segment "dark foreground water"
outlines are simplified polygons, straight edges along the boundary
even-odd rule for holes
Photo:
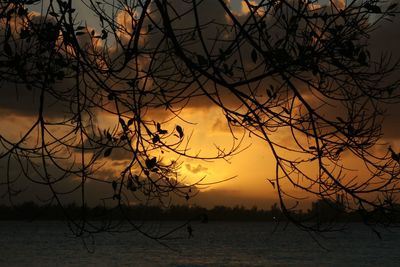
[[[189,239],[185,228],[165,242],[176,250],[169,249],[136,233],[114,234],[100,234],[95,236],[95,245],[88,248],[94,249],[94,253],[89,253],[85,248],[81,239],[73,237],[64,222],[0,222],[0,266],[54,266],[58,267],[69,266],[224,266],[400,266],[400,231],[390,232],[386,230],[381,230],[382,240],[377,237],[371,230],[361,224],[352,224],[347,231],[327,235],[326,239],[319,239],[329,251],[324,250],[306,233],[291,227],[272,233],[274,227],[273,223],[231,223],[213,222],[206,224],[194,224],[194,237]],[[175,224],[170,222],[161,226],[161,230],[170,227]],[[151,224],[152,229],[157,232],[160,228],[157,224]]]

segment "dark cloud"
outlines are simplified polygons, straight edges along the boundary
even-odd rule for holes
[[[378,24],[377,29],[371,34],[370,47],[372,54],[376,56],[384,55],[391,58],[392,62],[400,61],[400,36],[399,32],[400,26],[400,16],[397,15],[391,18],[392,21],[385,20]],[[384,138],[389,139],[396,139],[400,138],[400,132],[398,124],[399,123],[400,103],[386,104],[382,108],[388,110],[384,120],[383,127]],[[400,70],[399,69],[387,80],[390,81],[400,79]],[[395,88],[394,94],[399,94],[400,88]]]
[[[28,88],[22,84],[18,85],[5,82],[0,83],[0,112],[7,113],[11,113],[17,115],[30,117],[32,116],[37,117],[39,114],[41,97],[40,99],[41,90],[37,88]],[[58,118],[60,119],[72,116],[71,109],[74,107],[69,104],[72,104],[49,93],[45,93],[43,107],[44,105],[43,113],[45,118],[49,118],[53,119]],[[55,90],[59,90],[58,93],[64,92],[64,98],[67,94],[69,99],[73,96],[70,90],[65,91],[65,84],[61,83],[55,85]]]
[[[5,18],[0,19],[0,105],[0,111],[7,112],[24,116],[37,116],[42,105],[44,118],[65,117],[75,107],[71,100],[74,96],[74,91],[70,89],[75,79],[70,79],[64,78],[66,70],[58,60],[62,59],[53,49],[56,45],[56,41],[58,33],[54,26],[54,20],[45,18],[37,13],[29,13],[29,17],[31,25],[28,31],[21,26],[28,23],[17,17],[13,18],[8,22],[9,36],[7,39],[5,33],[7,27]],[[26,30],[29,37],[20,38],[22,30]],[[52,30],[54,39],[45,39],[52,36]],[[30,36],[32,32],[38,33]],[[9,46],[10,52],[5,48]]]
[[[10,170],[11,188],[19,193],[11,197],[13,203],[20,203],[28,201],[33,201],[39,204],[47,203],[53,196],[53,190],[58,193],[58,197],[62,204],[77,203],[81,203],[82,192],[81,189],[81,179],[72,175],[65,178],[52,185],[52,189],[47,185],[35,183],[25,177],[20,173],[19,168],[14,162]],[[195,204],[204,207],[210,208],[217,205],[232,206],[239,205],[248,207],[257,206],[261,208],[269,208],[276,200],[272,197],[252,196],[240,190],[213,189],[206,191],[200,191],[193,185],[191,188],[194,195],[187,201],[182,193],[178,195],[171,193],[162,197],[162,202],[177,205]],[[116,205],[116,201],[112,199],[114,193],[111,182],[120,178],[118,173],[112,166],[108,165],[101,168],[95,173],[95,179],[86,179],[85,186],[85,202],[90,206],[96,206],[105,204],[111,206]],[[6,160],[0,160],[0,169],[0,204],[10,204],[7,192],[8,190],[5,173],[6,167]],[[124,201],[129,197],[131,203],[139,203],[143,204],[147,202],[154,205],[161,204],[157,198],[149,202],[148,197],[137,191],[134,198],[125,189]],[[49,164],[47,167],[53,178],[61,174],[60,170]],[[206,170],[200,164],[195,167],[190,167],[191,171]],[[31,175],[37,182],[46,182],[38,176]],[[177,187],[182,186],[178,182]],[[182,189],[183,192],[189,189]]]
[[[150,72],[154,73],[155,91],[159,94],[158,87],[162,87],[171,103],[177,103],[172,106],[175,110],[186,105],[197,108],[203,108],[215,105],[206,97],[199,97],[202,93],[197,83],[193,83],[187,88],[180,91],[175,88],[180,87],[185,88],[187,82],[192,82],[191,74],[183,62],[180,62],[174,54],[167,55],[167,59],[162,53],[153,57]],[[234,33],[226,27],[227,21],[226,13],[220,4],[213,0],[200,1],[197,9],[199,21],[199,25],[202,25],[202,36],[209,53],[215,57],[228,48]],[[178,37],[184,39],[193,32],[193,41],[185,41],[186,54],[195,64],[199,60],[197,56],[206,56],[204,49],[197,32],[192,31],[197,22],[192,12],[188,12],[193,6],[193,2],[175,1],[170,1],[168,11],[174,28]],[[24,115],[37,114],[38,110],[40,90],[30,92],[22,85],[15,91],[15,84],[1,84],[1,88],[8,88],[2,91],[0,96],[2,109]],[[54,92],[59,92],[65,96],[62,101],[59,97],[48,94],[45,99],[45,110],[48,116],[64,116],[70,112],[74,89],[74,80],[63,79],[54,85]],[[143,28],[147,29],[148,25],[152,24],[154,29],[149,35],[145,35],[142,46],[147,50],[151,50],[161,44],[161,49],[170,47],[170,43],[164,37],[160,15],[153,3],[150,8],[152,21],[146,20]],[[233,62],[243,62],[234,66],[239,69],[242,65],[253,69],[249,75],[253,76],[262,74],[263,68],[255,68],[250,56],[251,46],[244,41],[241,45],[241,51],[249,55],[242,57],[237,51],[227,59],[226,63],[233,66]],[[215,92],[219,94],[219,99],[227,106],[234,108],[241,104],[233,95],[229,89],[223,88],[216,88],[213,83],[203,83],[204,89],[215,96]],[[140,70],[150,68],[147,56],[139,56],[138,61],[140,65],[138,70],[135,65],[136,61],[128,64],[118,75],[128,80],[136,76]],[[124,57],[121,53],[121,47],[113,46],[108,50],[115,68],[124,61]],[[150,94],[143,97],[143,103],[149,107],[155,107],[163,102]],[[110,80],[110,88],[117,89],[126,89],[126,84],[116,80]],[[84,34],[78,37],[84,48],[89,42],[88,35]],[[153,114],[155,118],[166,118],[168,112],[159,112]],[[272,81],[263,81],[258,87],[265,88]],[[152,87],[151,80],[145,80],[150,91]],[[250,87],[244,86],[238,90],[248,92]],[[181,80],[181,84],[175,84],[170,81],[175,79]],[[42,17],[37,15],[34,20],[43,21]],[[245,16],[238,16],[238,20],[246,20]],[[85,81],[85,86],[90,86],[91,81]],[[90,98],[90,92],[94,88],[89,88],[88,93]],[[279,35],[272,32],[273,38]],[[24,92],[18,95],[16,91]],[[92,24],[96,20],[89,20]],[[187,104],[186,99],[191,99]],[[200,83],[206,82],[200,79]],[[140,87],[144,85],[139,82]],[[162,27],[159,31],[157,27]],[[182,71],[184,75],[180,76]]]
[[[0,205],[13,203],[20,203],[28,201],[33,201],[39,204],[48,203],[49,199],[55,201],[53,192],[55,192],[61,203],[65,205],[71,203],[81,203],[82,199],[82,179],[72,174],[63,177],[64,172],[51,163],[47,164],[46,168],[51,181],[55,181],[51,187],[46,184],[47,180],[42,178],[39,174],[43,172],[43,168],[38,164],[35,169],[40,173],[36,173],[32,167],[27,167],[29,164],[22,158],[21,160],[23,167],[29,174],[29,180],[21,171],[22,166],[16,162],[12,161],[7,175],[7,159],[0,159]],[[113,189],[111,185],[111,181],[118,180],[119,173],[112,167],[104,166],[96,170],[95,174],[85,179],[85,202],[90,206],[102,205],[104,199],[108,200],[112,203]],[[68,166],[72,162],[62,164]],[[9,181],[10,189],[8,186]]]
[[[0,108],[2,112],[11,112],[20,115],[28,115],[30,116],[38,113],[39,108],[39,92],[36,90],[29,90],[25,87],[21,86],[16,86],[15,84],[5,83],[1,83],[0,100]]]
[[[210,0],[200,1],[197,11],[199,15],[199,24],[204,25],[202,29],[202,33],[205,45],[213,56],[220,54],[219,49],[225,50],[234,34],[226,28],[227,19],[226,13],[218,1]],[[38,100],[38,92],[28,92],[22,88],[19,91],[25,92],[17,97],[12,85],[1,86],[11,90],[3,90],[0,100],[1,107],[5,109],[26,114],[37,112]],[[177,34],[189,34],[196,22],[193,12],[187,12],[194,6],[191,1],[187,2],[175,0],[169,2],[169,6],[168,11],[172,21],[172,27],[177,30]],[[145,36],[145,48],[150,50],[161,43],[166,47],[169,45],[164,36],[157,28],[162,26],[162,21],[154,3],[150,8],[152,21],[146,20],[143,28],[147,29],[148,25],[153,24],[154,29],[150,34]],[[389,45],[393,51],[397,48],[398,34],[396,34],[396,23],[391,24],[385,23],[374,35],[380,43],[377,47],[381,50]],[[256,68],[250,57],[251,47],[247,42],[243,42],[241,47],[242,55],[236,53],[230,56],[228,63],[243,60],[243,66],[255,69],[249,75],[254,76],[263,73],[263,68]],[[209,92],[218,92],[222,102],[233,107],[240,105],[229,89],[215,88],[213,84],[209,83],[204,85]],[[196,88],[197,84],[194,84],[186,90],[182,97],[193,97],[188,105],[198,108],[203,108],[212,105],[212,102],[205,97],[194,97],[193,91],[200,92]],[[152,62],[153,70],[157,70],[158,76],[163,77],[172,78],[168,72],[173,66],[174,61],[170,60],[165,61],[165,58],[161,56],[157,60],[157,56]],[[204,55],[205,50],[195,33],[193,41],[186,43],[187,55],[192,54],[194,62],[198,62],[195,55]],[[48,113],[53,114],[68,112],[69,110],[61,109],[58,113],[56,108],[63,107],[68,108],[68,103],[63,103],[49,97],[48,104],[49,109]],[[124,58],[121,54],[120,48],[113,46],[110,50],[110,57],[114,59],[114,63],[118,66],[118,61],[122,61]],[[137,73],[128,65],[126,72],[122,71],[120,76],[134,77]],[[270,79],[264,79],[261,84],[257,85],[260,88],[266,88],[273,83],[279,83],[279,80],[273,81]],[[282,30],[276,29],[270,33],[272,39],[282,37]],[[61,83],[56,86],[59,90],[64,91],[70,86],[63,86]],[[90,18],[92,16],[88,16],[89,22],[96,25],[99,19]],[[151,95],[147,97],[155,106],[159,100],[153,99]],[[166,117],[168,112],[159,112],[156,116]],[[236,16],[240,21],[244,21],[248,16]],[[88,43],[87,36],[83,35],[82,43]],[[246,92],[250,89],[244,86],[238,89]],[[143,58],[138,61],[144,65],[140,67],[147,67]],[[181,68],[185,72],[185,64],[179,63]],[[166,86],[166,90],[173,89],[174,85],[170,87]],[[65,79],[62,83],[69,83]],[[86,8],[84,12],[90,12]],[[171,93],[171,98],[175,95]],[[53,111],[49,108],[53,106]],[[181,102],[182,105],[187,102]],[[176,107],[181,106],[178,103]],[[115,12],[111,10],[107,12]],[[122,87],[125,85],[117,85]],[[80,18],[83,18],[80,13]]]
[[[386,108],[387,110],[387,114],[384,119],[382,127],[383,131],[383,138],[388,139],[400,139],[400,130],[399,126],[400,118],[399,120],[400,112],[400,103],[396,104],[388,104]]]

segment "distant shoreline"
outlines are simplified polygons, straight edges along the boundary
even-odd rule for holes
[[[62,220],[78,220],[82,219],[96,221],[106,221],[123,220],[128,219],[132,221],[199,221],[205,223],[209,221],[254,222],[281,222],[288,221],[287,216],[278,208],[276,204],[272,206],[270,210],[259,209],[255,207],[249,209],[242,206],[229,207],[223,206],[216,206],[210,209],[197,206],[172,205],[167,208],[162,208],[158,206],[146,206],[144,205],[108,207],[87,207],[83,208],[75,204],[71,204],[61,207],[54,205],[40,206],[33,202],[26,202],[19,205],[11,207],[11,206],[0,205],[0,221],[19,220]],[[368,214],[363,214],[356,211],[351,212],[347,212],[336,203],[322,202],[313,203],[313,207],[305,212],[300,211],[295,213],[291,213],[291,216],[297,220],[304,222],[364,222],[368,219],[382,223],[388,222],[393,223],[400,222],[400,210],[397,206],[392,213],[376,211],[372,211]]]

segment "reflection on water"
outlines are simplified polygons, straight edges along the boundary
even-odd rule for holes
[[[136,233],[114,234],[103,233],[95,236],[95,253],[88,253],[84,247],[81,239],[73,237],[64,222],[0,222],[0,266],[109,266],[294,266],[400,266],[400,231],[390,232],[382,229],[382,241],[373,232],[361,224],[353,224],[344,232],[328,234],[321,242],[329,251],[324,250],[306,233],[291,227],[272,233],[274,227],[273,223],[233,223],[213,222],[206,224],[193,224],[193,237],[189,239],[185,228],[171,237],[166,242],[173,250],[168,249],[163,246]],[[169,222],[162,225],[160,229],[172,227],[173,223]],[[154,231],[159,230],[158,224],[154,224]]]

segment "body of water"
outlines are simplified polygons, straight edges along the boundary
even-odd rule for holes
[[[292,226],[286,228],[280,227],[274,233],[274,223],[243,223],[211,222],[207,224],[193,224],[193,237],[189,238],[185,227],[171,236],[169,240],[164,241],[172,250],[165,247],[137,233],[127,233],[117,234],[103,233],[94,236],[95,245],[87,239],[88,249],[94,249],[94,253],[89,253],[81,239],[73,236],[64,222],[15,222],[5,221],[0,223],[0,266],[54,266],[58,267],[71,266],[187,266],[370,266],[400,266],[400,231],[381,229],[382,240],[367,227],[361,224],[350,224],[347,230],[340,232],[327,234],[325,238],[318,238],[325,249],[312,239],[308,233],[299,230]],[[175,223],[169,222],[161,225],[154,223],[148,223],[148,229],[154,232],[173,227]]]

